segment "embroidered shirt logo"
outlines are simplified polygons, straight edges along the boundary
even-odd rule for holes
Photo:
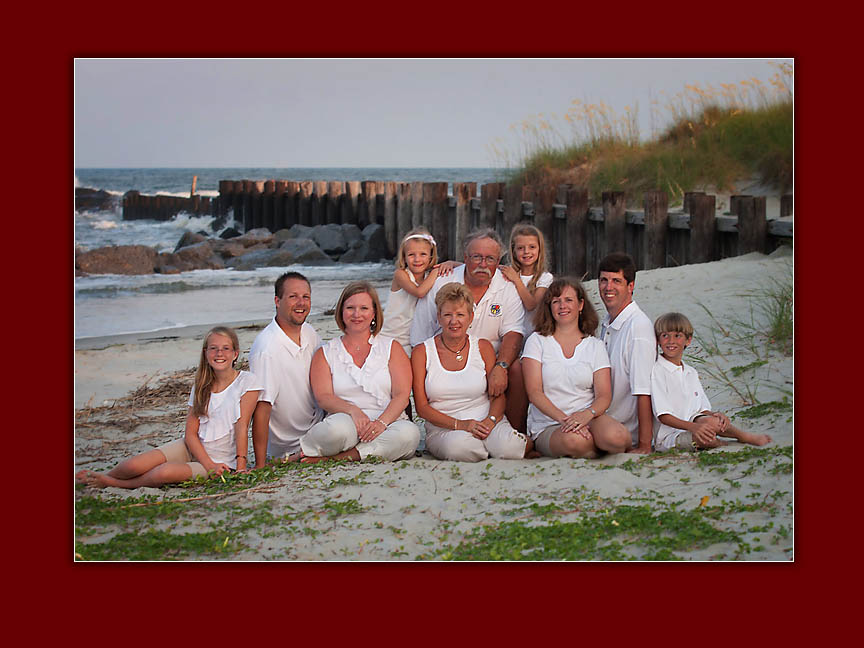
[[[500,316],[501,314],[501,305],[496,303],[492,303],[490,307],[490,311],[489,311],[491,316]]]

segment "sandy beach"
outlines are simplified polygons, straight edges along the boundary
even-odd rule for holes
[[[697,338],[684,357],[696,367],[714,409],[726,412],[740,428],[772,435],[773,443],[758,449],[734,443],[708,452],[608,456],[598,460],[536,459],[519,461],[489,460],[475,464],[439,461],[421,450],[415,458],[395,463],[292,465],[251,478],[231,477],[228,483],[136,490],[76,488],[76,551],[78,560],[201,560],[402,561],[455,559],[478,560],[611,560],[616,559],[792,561],[793,557],[793,358],[765,336],[766,292],[792,281],[792,250],[782,247],[771,255],[752,254],[710,263],[637,272],[634,299],[652,320],[667,311],[681,311],[693,321]],[[86,339],[75,347],[75,469],[106,470],[123,458],[182,436],[182,420],[205,325],[167,332]],[[235,322],[245,360],[254,338],[268,321]],[[331,315],[309,320],[326,341],[339,333]],[[584,285],[600,316],[605,313],[593,279]]]

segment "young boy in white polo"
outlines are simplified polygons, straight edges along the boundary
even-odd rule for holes
[[[748,433],[732,425],[724,413],[710,410],[710,404],[695,369],[683,363],[683,352],[692,341],[693,327],[688,318],[680,313],[671,312],[658,317],[654,324],[655,335],[661,352],[653,367],[651,375],[651,399],[653,412],[659,423],[654,435],[654,447],[656,451],[666,451],[676,448],[683,450],[711,448],[728,445],[717,436],[731,437],[743,443],[759,446],[770,443],[771,437],[765,434]]]

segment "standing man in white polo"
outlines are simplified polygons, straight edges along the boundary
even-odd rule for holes
[[[653,431],[653,415],[651,403],[651,373],[656,357],[656,342],[652,322],[633,300],[635,284],[636,268],[632,257],[622,252],[613,252],[603,258],[599,265],[598,290],[607,312],[601,323],[601,340],[605,343],[611,363],[612,385],[612,400],[606,414],[620,422],[630,431],[633,445],[627,452],[650,454]]]
[[[436,294],[443,285],[453,282],[463,283],[471,292],[474,298],[474,319],[467,332],[490,341],[496,353],[496,364],[488,379],[489,396],[493,398],[506,391],[510,385],[508,370],[518,357],[523,343],[522,320],[525,311],[515,286],[504,278],[498,268],[504,247],[493,229],[479,229],[468,234],[463,243],[464,265],[456,267],[450,275],[438,278],[425,296],[418,300],[410,330],[409,340],[412,348],[440,332],[435,301]],[[511,388],[524,392],[521,376]],[[523,397],[524,402],[527,409],[527,397]],[[509,420],[511,414],[505,410]]]
[[[265,466],[267,458],[280,459],[288,457],[299,458],[300,438],[315,424],[323,419],[323,412],[315,402],[310,383],[309,374],[312,356],[322,343],[319,333],[306,321],[311,309],[311,285],[304,275],[296,272],[286,272],[275,281],[275,301],[276,313],[272,322],[256,337],[249,354],[250,371],[264,384],[253,416],[252,433],[256,469]]]

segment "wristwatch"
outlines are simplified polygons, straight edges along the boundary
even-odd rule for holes
[[[509,365],[510,364],[505,361],[499,361],[495,363],[495,366],[500,366],[506,370],[507,368],[508,370]]]

